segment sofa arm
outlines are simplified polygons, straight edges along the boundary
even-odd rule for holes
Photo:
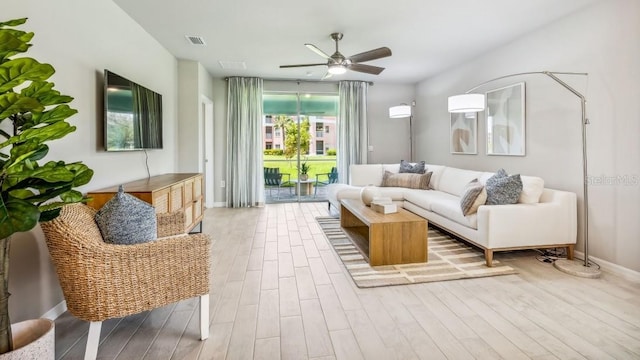
[[[493,205],[482,205],[478,210],[478,243],[490,249],[528,247],[539,245],[575,244],[577,239],[577,208],[576,197],[575,193],[545,189],[545,202],[534,204]]]

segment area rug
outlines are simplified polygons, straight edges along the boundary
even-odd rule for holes
[[[492,268],[486,266],[483,252],[460,241],[454,239],[447,234],[434,228],[428,228],[428,263],[422,263],[379,266],[371,267],[366,260],[340,227],[340,220],[332,217],[317,217],[316,220],[322,229],[325,235],[343,262],[357,286],[362,288],[430,282],[515,274],[515,270],[509,266],[505,265],[494,259]]]

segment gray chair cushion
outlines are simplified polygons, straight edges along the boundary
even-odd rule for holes
[[[131,195],[125,193],[121,185],[118,193],[110,200],[96,213],[95,218],[103,238],[104,242],[115,244],[135,244],[147,242],[157,238],[157,222],[154,207],[147,203]]]

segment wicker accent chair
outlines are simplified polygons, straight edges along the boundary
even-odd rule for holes
[[[172,236],[145,243],[132,245],[117,245],[105,243],[94,219],[96,211],[83,204],[64,205],[59,217],[51,221],[41,223],[49,251],[62,288],[69,312],[77,318],[91,322],[84,359],[96,359],[102,321],[147,311],[189,298],[200,296],[200,339],[205,340],[209,334],[209,281],[211,240],[206,234],[184,234],[184,213],[158,214],[158,237]]]

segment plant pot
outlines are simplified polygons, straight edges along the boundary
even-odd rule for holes
[[[48,319],[40,319],[25,320],[18,323],[12,324],[12,335],[14,346],[14,350],[4,354],[0,354],[0,360],[13,360],[28,359],[51,360],[55,359],[55,333],[54,322]]]
[[[301,174],[300,176],[300,180],[303,181],[307,181],[308,179],[308,174]]]

